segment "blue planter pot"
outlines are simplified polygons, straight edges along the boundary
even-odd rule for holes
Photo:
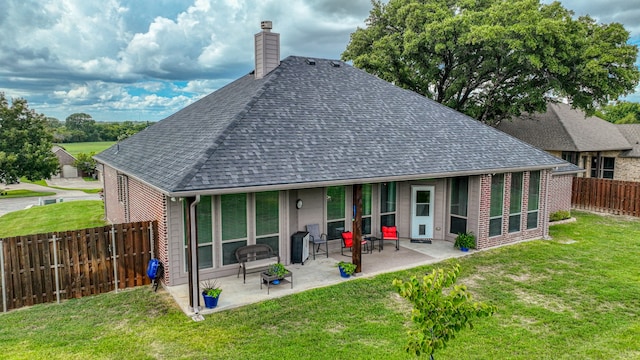
[[[349,278],[351,276],[345,272],[341,267],[338,267],[340,272],[341,277],[345,278]]]
[[[464,247],[460,247],[460,250],[464,252],[468,252],[469,250],[469,248]]]
[[[209,296],[204,293],[202,293],[206,309],[207,308],[214,308],[217,306],[218,302],[220,296],[216,297]]]
[[[275,280],[274,281],[273,279],[272,284],[277,285],[280,283],[280,280],[278,279]]]

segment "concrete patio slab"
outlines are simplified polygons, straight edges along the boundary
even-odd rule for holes
[[[260,273],[247,274],[246,283],[243,283],[242,277],[230,276],[216,279],[223,290],[218,305],[215,309],[208,309],[201,307],[198,314],[205,315],[300,292],[311,289],[333,285],[345,281],[362,277],[372,277],[379,274],[407,269],[427,264],[436,263],[446,259],[464,256],[476,251],[463,252],[454,248],[452,243],[444,240],[434,240],[431,244],[419,243],[412,243],[407,239],[400,239],[400,248],[397,252],[392,244],[387,244],[380,253],[377,248],[370,254],[362,254],[362,263],[363,271],[348,279],[340,277],[336,264],[341,260],[350,261],[351,257],[341,255],[339,250],[330,252],[329,257],[323,254],[314,260],[312,256],[303,265],[299,263],[287,265],[287,269],[293,273],[293,289],[287,281],[277,286],[272,285],[268,295],[266,286],[260,287]],[[176,286],[165,287],[186,315],[191,316],[197,315],[189,305],[188,284]]]

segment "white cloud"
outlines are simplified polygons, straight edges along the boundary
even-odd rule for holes
[[[253,69],[253,35],[260,30],[260,20],[273,20],[274,31],[281,34],[281,56],[296,55],[337,59],[348,43],[350,32],[363,25],[371,7],[370,0],[299,0],[293,1],[271,0],[107,0],[97,1],[75,0],[4,0],[0,14],[0,32],[3,36],[0,46],[0,89],[10,97],[26,97],[31,107],[48,115],[63,118],[74,112],[85,112],[104,120],[131,119],[158,120]],[[575,10],[577,15],[589,14],[602,22],[620,21],[640,40],[640,6],[636,1],[618,0],[563,0],[564,7]]]

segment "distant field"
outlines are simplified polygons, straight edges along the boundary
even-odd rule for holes
[[[66,149],[71,155],[76,156],[80,153],[84,153],[88,154],[92,152],[98,153],[108,148],[112,145],[116,143],[112,141],[110,142],[92,142],[70,143],[64,143],[58,144]]]

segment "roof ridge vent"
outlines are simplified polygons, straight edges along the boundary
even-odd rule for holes
[[[311,58],[308,58],[304,61],[309,65],[315,65],[316,63],[315,59]]]
[[[337,61],[333,60],[335,61],[331,61],[330,63],[332,67],[340,67],[341,65],[341,63]]]

